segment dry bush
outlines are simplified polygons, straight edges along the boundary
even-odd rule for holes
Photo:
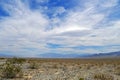
[[[86,80],[84,78],[80,78],[79,80]]]
[[[30,61],[29,66],[28,68],[33,69],[38,69],[39,67],[37,63],[35,62],[31,62]]]
[[[95,74],[93,75],[95,76],[93,76],[95,80],[114,80],[114,77],[110,75],[99,73]]]
[[[4,78],[9,78],[22,77],[23,73],[22,74],[22,69],[20,64],[22,64],[22,60],[20,59],[14,58],[10,58],[9,60],[8,58],[4,64],[2,64],[1,71],[1,77]]]
[[[26,60],[22,58],[17,58],[16,57],[12,58],[7,59],[7,61],[6,62],[14,64],[24,64],[22,63],[26,61]]]
[[[22,68],[18,65],[17,65],[10,63],[5,63],[3,67],[1,73],[2,71],[2,73],[1,77],[4,78],[9,78],[22,77]]]
[[[4,60],[5,58],[0,57],[0,60]]]
[[[120,75],[120,66],[119,66],[115,68],[115,73],[116,75]]]
[[[58,67],[57,63],[56,65],[55,63],[52,67],[52,68],[57,69]]]

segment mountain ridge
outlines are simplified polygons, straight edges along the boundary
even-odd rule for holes
[[[103,53],[94,54],[86,57],[120,57],[120,51],[117,51],[115,52]]]
[[[116,52],[102,53],[92,54],[62,54],[58,53],[60,54],[56,53],[48,53],[36,55],[39,56],[36,58],[103,58],[116,57],[120,57],[120,51],[116,51]],[[0,57],[14,57],[14,55],[6,54],[4,54],[0,53]],[[18,55],[18,57],[19,57],[19,56]]]

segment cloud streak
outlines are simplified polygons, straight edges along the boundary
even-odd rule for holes
[[[118,0],[110,0],[103,1],[105,0],[98,1],[100,0],[94,0],[90,1],[86,0],[85,1],[79,0],[76,2],[80,4],[78,4],[72,8],[70,7],[74,6],[72,4],[67,8],[64,4],[53,6],[50,2],[50,0],[37,0],[33,3],[32,4],[32,0],[24,0],[26,1],[20,0],[16,0],[8,1],[0,0],[0,6],[5,12],[9,14],[9,16],[6,16],[0,15],[0,52],[7,51],[8,51],[14,54],[12,55],[27,56],[32,56],[32,57],[36,56],[41,53],[52,53],[53,51],[57,53],[74,53],[78,54],[82,53],[96,53],[103,52],[118,51],[120,47],[120,46],[112,46],[120,44],[120,38],[119,40],[120,31],[119,33],[120,27],[119,28],[120,22],[120,18],[114,21],[110,20],[108,16],[112,13],[114,13],[114,8],[119,7],[118,2]],[[79,47],[84,47],[87,46],[101,46],[97,48],[91,47],[87,47],[84,49]],[[57,5],[60,1],[56,1]],[[48,48],[48,43],[51,44]],[[100,48],[102,45],[102,51]],[[75,0],[70,0],[71,2]],[[78,49],[73,48],[78,47]],[[58,47],[59,48],[54,48],[54,47]],[[60,45],[55,45],[58,44]],[[106,46],[108,47],[103,47]]]

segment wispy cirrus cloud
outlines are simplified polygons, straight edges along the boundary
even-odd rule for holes
[[[2,10],[3,11],[0,15],[0,52],[7,51],[11,52],[15,55],[24,56],[35,56],[41,53],[50,53],[54,51],[54,52],[58,53],[78,53],[76,54],[83,53],[97,53],[101,52],[118,51],[120,47],[120,46],[115,46],[119,44],[120,44],[120,38],[119,40],[120,34],[119,30],[120,18],[119,15],[116,20],[111,19],[110,16],[114,13],[114,9],[118,7],[120,7],[118,1],[120,0],[105,0],[107,1],[101,0],[102,1],[96,0],[91,0],[93,1],[85,0],[80,0],[76,1],[72,0],[65,4],[66,0],[61,1],[61,2],[58,0],[54,2],[52,2],[52,0],[18,0],[14,0],[10,1],[0,0],[0,11]],[[2,16],[7,13],[8,15],[6,16]],[[94,46],[100,46],[98,47],[94,48],[96,47]]]

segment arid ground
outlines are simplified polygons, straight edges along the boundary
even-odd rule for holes
[[[120,80],[120,58],[113,58],[95,59],[36,59],[30,58],[23,60],[25,61],[19,64],[14,63],[10,63],[12,64],[19,65],[21,67],[21,71],[22,75],[20,76],[16,75],[15,77],[10,78],[9,76],[9,72],[7,72],[7,76],[5,78],[6,73],[2,71],[7,71],[3,69],[9,69],[5,67],[7,66],[5,66],[8,59],[4,58],[1,58],[0,61],[0,80]],[[7,70],[9,71],[11,70]]]

